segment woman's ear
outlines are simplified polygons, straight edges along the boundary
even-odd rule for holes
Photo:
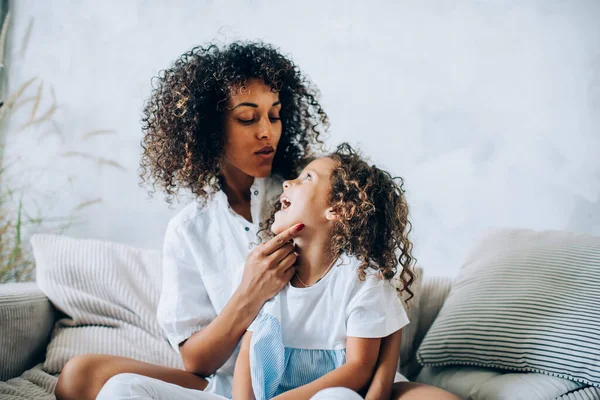
[[[339,220],[339,216],[334,210],[331,206],[330,209],[329,207],[325,212],[325,216],[328,221],[335,221]]]

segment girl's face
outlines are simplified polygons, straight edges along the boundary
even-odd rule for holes
[[[280,211],[276,213],[271,229],[273,233],[278,234],[295,224],[302,223],[308,227],[318,229],[326,227],[336,217],[328,203],[331,188],[330,177],[336,163],[330,158],[324,157],[315,160],[308,164],[297,178],[293,180],[285,181],[283,185],[283,192],[280,198],[282,206]]]
[[[235,92],[228,101],[224,124],[225,138],[224,158],[225,168],[233,168],[253,177],[266,177],[271,174],[272,164],[280,137],[282,133],[282,126],[280,118],[281,103],[279,101],[279,94],[272,92],[270,87],[265,85],[263,81],[255,79],[249,79],[244,86]]]

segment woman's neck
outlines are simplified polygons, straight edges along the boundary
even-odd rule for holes
[[[229,204],[238,214],[250,221],[252,220],[250,206],[250,201],[251,195],[250,190],[255,178],[246,174],[237,168],[224,168],[222,171],[222,189],[226,196]]]
[[[296,274],[291,282],[296,287],[312,286],[325,275],[339,255],[333,253],[330,248],[330,243],[328,231],[325,235],[311,235],[310,229],[306,229],[301,238],[295,239],[294,242],[298,256],[295,266],[296,270]]]

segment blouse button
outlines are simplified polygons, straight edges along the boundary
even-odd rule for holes
[[[261,221],[259,224],[260,229],[261,228],[263,227],[263,223]]]
[[[258,195],[259,193],[260,192],[256,190],[255,192],[254,190],[254,195]]]
[[[245,231],[249,232],[248,231],[250,230],[249,227],[245,227]]]

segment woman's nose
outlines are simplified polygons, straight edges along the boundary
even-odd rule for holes
[[[269,118],[266,118],[266,122],[265,119],[261,119],[261,121],[258,125],[258,132],[257,136],[259,140],[265,139],[269,140],[272,136],[272,126],[270,122]]]

